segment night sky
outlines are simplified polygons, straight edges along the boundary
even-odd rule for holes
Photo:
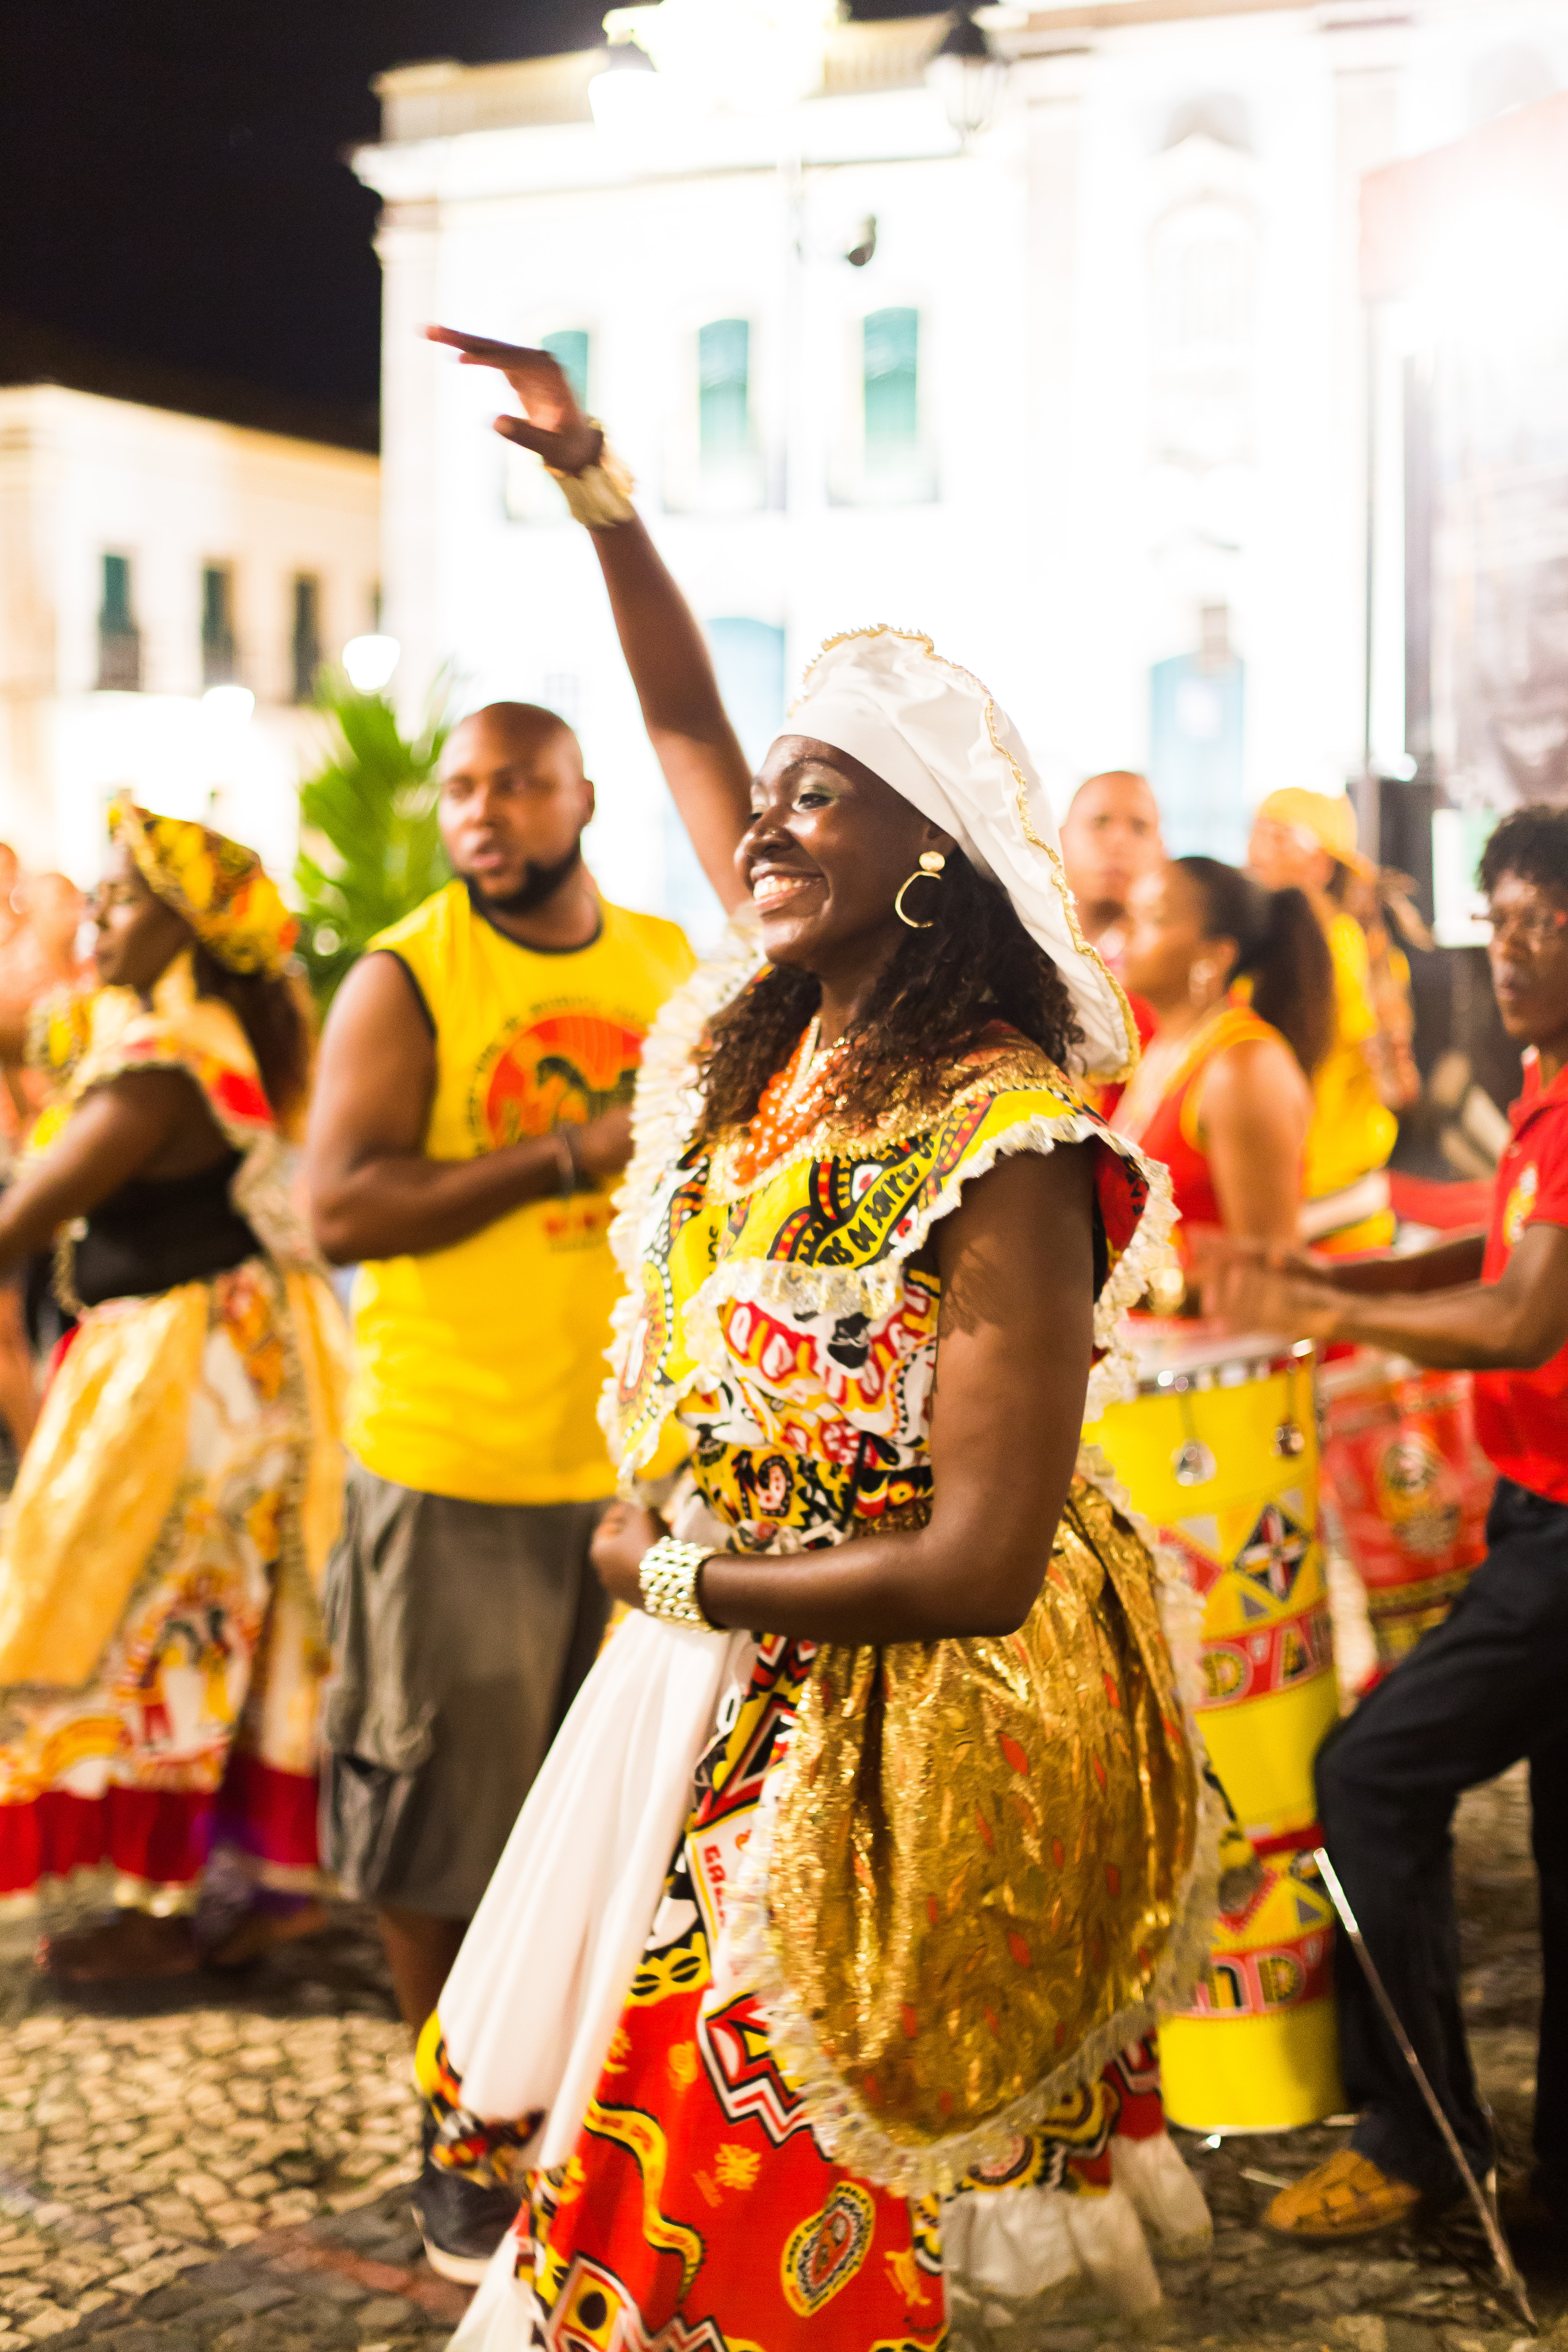
[[[342,162],[343,152],[378,133],[372,77],[390,66],[443,56],[479,63],[595,45],[606,0],[0,0],[0,313],[91,340],[124,355],[239,379],[268,392],[360,407],[376,399],[380,275],[370,246],[377,202]],[[910,0],[858,0],[857,16],[910,14]]]

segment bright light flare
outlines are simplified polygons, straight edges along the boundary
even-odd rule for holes
[[[388,684],[399,662],[401,648],[397,639],[380,633],[358,635],[345,644],[342,656],[342,666],[355,691],[367,695],[378,692]]]
[[[225,727],[244,727],[254,714],[256,697],[250,689],[239,684],[219,684],[207,688],[202,698],[202,710],[208,719]]]

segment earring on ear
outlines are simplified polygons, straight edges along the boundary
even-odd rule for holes
[[[1194,964],[1190,969],[1188,989],[1190,1002],[1195,1006],[1202,1006],[1210,1001],[1216,967],[1212,961],[1205,961]]]
[[[934,918],[923,922],[917,921],[905,913],[902,903],[905,893],[916,879],[924,878],[938,879],[944,870],[946,860],[944,854],[929,850],[921,855],[917,870],[905,879],[895,897],[894,910],[900,920],[910,929],[933,928]]]

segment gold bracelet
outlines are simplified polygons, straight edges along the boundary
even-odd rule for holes
[[[636,512],[630,495],[636,486],[633,475],[603,437],[597,458],[577,474],[565,474],[552,467],[546,468],[561,488],[574,520],[588,528],[612,527],[633,520]],[[584,422],[597,428],[603,436],[603,428],[595,418],[584,418]]]
[[[707,1617],[697,1596],[697,1580],[702,1566],[711,1555],[710,1549],[668,1536],[654,1543],[639,1562],[638,1580],[645,1612],[668,1623],[713,1631],[721,1630]]]

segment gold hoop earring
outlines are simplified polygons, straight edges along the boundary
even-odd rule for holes
[[[910,928],[918,929],[934,927],[934,918],[925,922],[918,922],[904,912],[902,902],[905,893],[914,880],[924,877],[935,880],[942,874],[946,861],[943,854],[932,851],[921,854],[918,869],[905,879],[895,897],[894,910],[900,921]]]

